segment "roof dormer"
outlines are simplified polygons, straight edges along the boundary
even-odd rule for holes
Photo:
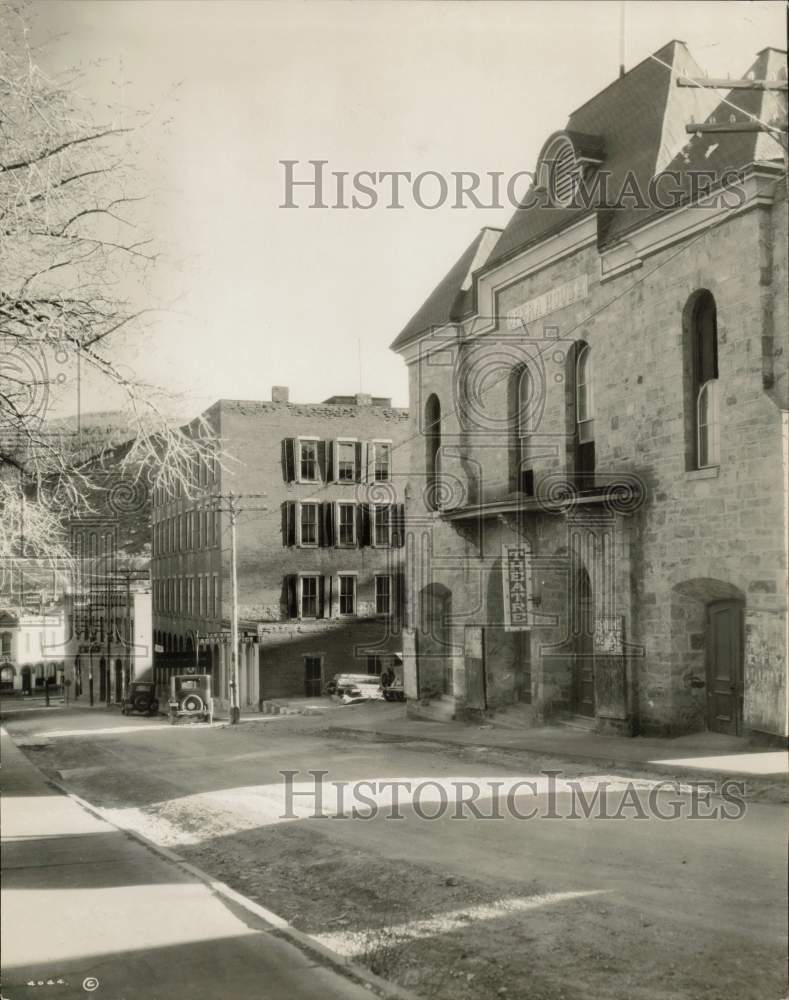
[[[560,131],[552,134],[545,143],[538,158],[536,177],[536,189],[547,193],[549,202],[556,207],[567,207],[573,204],[578,184],[602,163],[605,154],[602,137],[567,131]]]

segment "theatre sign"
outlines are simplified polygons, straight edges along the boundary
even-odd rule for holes
[[[519,544],[503,543],[502,548],[502,584],[504,604],[504,621],[505,631],[513,631],[526,630],[530,628],[528,601],[530,566],[530,553],[527,547]]]

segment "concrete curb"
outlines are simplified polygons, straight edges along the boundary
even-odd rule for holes
[[[452,748],[509,754],[524,753],[540,757],[555,758],[577,765],[593,765],[597,768],[604,768],[658,775],[665,780],[672,778],[686,782],[718,780],[731,780],[745,783],[747,795],[763,790],[775,788],[784,788],[785,797],[777,800],[778,804],[789,800],[789,788],[786,775],[776,774],[752,775],[708,768],[701,769],[677,765],[613,758],[604,754],[588,755],[520,744],[516,745],[500,745],[481,742],[473,743],[448,736],[413,734],[393,734],[385,731],[345,726],[329,726],[323,732],[339,734],[345,733],[382,738],[387,742],[398,743],[416,742]]]
[[[383,979],[364,967],[331,950],[311,935],[294,928],[283,918],[240,893],[179,856],[170,849],[157,844],[138,832],[121,827],[104,816],[91,804],[66,788],[59,782],[46,776],[37,768],[46,782],[73,801],[91,815],[114,828],[161,858],[178,867],[203,883],[216,895],[254,916],[268,925],[271,933],[289,941],[305,953],[314,957],[333,970],[368,989],[383,1000],[423,1000],[414,993]]]

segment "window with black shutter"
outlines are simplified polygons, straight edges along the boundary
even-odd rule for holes
[[[282,446],[282,457],[283,477],[286,482],[294,482],[296,479],[296,444],[295,439],[291,438],[283,439]]]
[[[282,520],[283,542],[284,546],[295,546],[296,542],[296,503],[293,501],[287,501],[282,504]]]

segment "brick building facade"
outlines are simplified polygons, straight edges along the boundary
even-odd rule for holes
[[[320,404],[289,403],[287,388],[275,387],[271,401],[220,400],[203,415],[223,458],[200,466],[190,496],[168,498],[155,491],[153,513],[153,586],[157,679],[163,683],[168,669],[197,663],[211,670],[219,709],[227,709],[230,692],[230,493],[237,508],[237,567],[240,634],[239,693],[241,711],[257,710],[265,699],[323,693],[327,681],[338,671],[378,672],[401,651],[403,495],[399,448],[408,436],[408,411],[392,407],[390,400],[365,395],[333,397]]]
[[[786,113],[786,93],[678,88],[677,79],[703,76],[683,44],[673,41],[580,107],[542,149],[529,206],[518,210],[504,231],[484,230],[471,244],[392,345],[409,365],[411,412],[416,423],[406,537],[408,618],[404,646],[408,710],[434,717],[472,716],[519,702],[525,723],[572,715],[605,732],[665,734],[701,730],[787,736],[787,202],[783,150],[768,132],[687,135],[686,123],[729,121],[735,106],[765,122]],[[750,67],[755,78],[786,79],[786,54],[769,49]],[[610,198],[581,199],[578,179],[592,189],[606,177]],[[663,183],[676,191],[673,203],[655,204]],[[625,184],[644,195],[609,201]]]

